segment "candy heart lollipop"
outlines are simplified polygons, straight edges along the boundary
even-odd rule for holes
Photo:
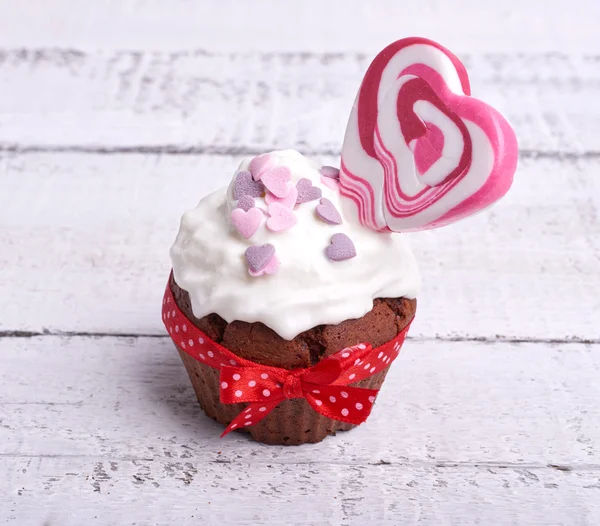
[[[490,106],[470,96],[469,80],[464,66],[451,52],[434,42],[421,38],[407,38],[393,43],[382,51],[371,64],[364,78],[351,113],[343,145],[340,178],[340,192],[353,203],[349,206],[363,225],[378,231],[416,231],[440,227],[473,214],[494,203],[508,191],[517,165],[518,147],[514,132],[502,115]]]

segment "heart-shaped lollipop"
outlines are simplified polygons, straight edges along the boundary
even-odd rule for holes
[[[451,52],[434,42],[421,38],[407,38],[391,44],[377,56],[367,71],[350,116],[343,147],[340,186],[342,195],[353,202],[357,218],[364,225],[378,231],[414,231],[434,228],[451,223],[482,210],[502,197],[509,189],[517,165],[518,147],[514,131],[500,113],[488,105],[470,96],[469,80],[464,66]]]

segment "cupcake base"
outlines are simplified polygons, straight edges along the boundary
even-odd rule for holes
[[[199,319],[193,316],[189,295],[172,280],[171,287],[176,303],[185,316],[209,337],[240,357],[262,364],[289,369],[311,367],[322,359],[344,348],[365,342],[377,347],[395,338],[413,319],[417,301],[404,298],[390,299],[376,299],[372,310],[359,319],[345,321],[338,325],[322,325],[306,331],[290,341],[285,340],[263,324],[235,321],[229,324],[215,314]],[[330,419],[314,411],[303,398],[284,400],[257,425],[238,430],[250,434],[253,439],[266,444],[295,445],[320,442],[328,435],[351,429],[355,425]],[[184,352],[179,351],[202,409],[210,417],[226,426],[245,408],[247,404],[221,404],[219,371],[194,359]],[[379,389],[382,385],[389,367],[376,374],[352,385],[364,388]]]
[[[281,402],[274,410],[255,426],[241,429],[238,431],[250,433],[253,439],[259,442],[272,445],[296,445],[319,442],[329,435],[335,435],[337,431],[347,431],[356,425],[330,419],[314,411],[304,399],[289,399]],[[245,408],[247,404],[222,404],[219,400],[219,371],[195,360],[183,351],[179,351],[180,356],[186,368],[200,405],[207,416],[226,426]],[[362,381],[351,385],[365,388],[376,389],[380,388],[390,367]]]

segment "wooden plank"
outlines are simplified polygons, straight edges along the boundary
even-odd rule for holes
[[[5,156],[0,165],[0,260],[4,279],[0,281],[0,296],[5,300],[0,308],[0,331],[62,332],[66,331],[137,334],[164,334],[158,312],[169,267],[168,248],[174,240],[182,212],[194,206],[201,196],[227,183],[240,158],[215,156],[67,155],[34,154]],[[600,160],[523,160],[512,192],[496,207],[458,225],[411,236],[422,271],[424,285],[419,300],[419,312],[411,333],[413,337],[600,340],[600,329],[594,314],[600,311],[600,228],[597,218],[600,192]],[[323,163],[338,163],[336,158],[322,156]]]
[[[364,72],[373,56],[369,53],[246,53],[211,53],[201,50],[166,52],[125,51],[84,52],[76,49],[0,49],[0,83],[4,90],[0,103],[0,148],[27,150],[122,150],[218,152],[253,151],[289,147],[311,152],[338,154],[349,112]],[[524,155],[598,155],[596,133],[600,126],[600,106],[592,104],[600,85],[599,54],[593,54],[480,52],[467,49],[459,54],[470,70],[474,94],[505,112],[516,129]]]
[[[599,406],[600,345],[565,344],[559,345],[457,342],[408,342],[386,381],[372,416],[364,426],[314,445],[290,448],[258,445],[239,435],[218,439],[219,426],[201,415],[179,358],[167,339],[101,337],[0,338],[0,473],[0,519],[18,524],[80,524],[88,520],[103,524],[196,524],[200,521],[262,525],[272,513],[298,524],[364,524],[367,519],[378,524],[597,524],[600,519],[598,496],[600,489]]]
[[[453,49],[492,51],[560,50],[564,48],[585,52],[600,50],[597,34],[597,21],[600,14],[598,3],[593,0],[571,0],[567,6],[557,0],[506,0],[501,3],[490,3],[467,0],[449,3],[431,0],[365,2],[361,0],[305,0],[301,2],[285,3],[272,0],[253,0],[250,4],[232,0],[204,0],[197,2],[170,0],[167,8],[162,0],[106,0],[85,3],[72,0],[31,0],[24,2],[1,0],[2,15],[0,22],[0,45],[33,47],[60,46],[94,49],[128,49],[177,50],[195,47],[226,51],[251,50],[320,51],[327,49],[334,51],[361,50],[375,52],[390,42],[404,36],[421,35],[440,40]]]
[[[177,352],[167,338],[61,337],[47,336],[31,338],[1,338],[0,347],[3,367],[0,373],[0,457],[69,457],[135,461],[163,459],[184,462],[191,458],[212,461],[267,463],[332,462],[374,464],[380,461],[419,466],[502,466],[539,469],[555,464],[573,470],[600,469],[600,405],[600,387],[596,380],[600,371],[600,344],[513,344],[505,343],[409,341],[389,375],[377,401],[377,406],[366,425],[313,446],[294,448],[266,447],[236,433],[221,441],[218,437],[223,428],[202,414]]]
[[[298,525],[338,524],[343,526],[371,524],[390,525],[428,525],[435,526],[492,524],[496,526],[528,525],[561,526],[565,525],[596,526],[600,521],[598,502],[600,487],[598,471],[566,472],[549,468],[541,469],[461,467],[457,469],[396,465],[365,466],[340,463],[296,464],[254,464],[243,458],[235,463],[206,462],[201,459],[145,461],[100,460],[54,457],[38,459],[11,458],[0,459],[0,487],[5,503],[0,510],[0,519],[9,524],[58,524],[65,526],[100,524],[104,526],[230,524],[257,525],[282,522]]]

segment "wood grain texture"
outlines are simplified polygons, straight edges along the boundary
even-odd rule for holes
[[[255,464],[242,460],[234,464],[197,460],[118,461],[51,457],[40,459],[0,458],[0,470],[9,475],[0,479],[0,490],[5,494],[5,504],[0,511],[0,517],[7,524],[79,526],[83,523],[106,526],[227,524],[260,525],[282,522],[302,526],[330,524],[344,526],[372,524],[413,526],[490,525],[596,526],[600,520],[598,501],[600,479],[598,471],[563,472],[552,468],[537,470],[514,468],[461,467],[449,469],[423,466],[385,465],[368,466],[333,463],[316,464],[275,463]]]
[[[226,156],[70,155],[33,154],[4,156],[0,168],[4,191],[0,196],[0,259],[4,279],[0,281],[0,297],[9,299],[2,304],[0,331],[123,333],[128,334],[165,334],[159,316],[160,299],[169,270],[168,250],[175,237],[181,213],[210,191],[227,184],[240,159]],[[600,329],[596,315],[600,309],[600,226],[597,220],[600,190],[600,160],[525,160],[521,163],[513,190],[496,207],[458,225],[411,236],[423,276],[423,288],[411,336],[423,338],[578,339],[600,341]],[[322,156],[323,163],[338,163],[336,158]]]
[[[187,51],[161,52],[136,51],[88,52],[72,49],[18,49],[0,49],[0,84],[3,88],[0,104],[0,149],[71,151],[137,151],[215,153],[258,152],[278,148],[294,148],[313,153],[339,153],[347,120],[359,84],[373,55],[369,53],[271,52],[267,53]],[[474,94],[504,112],[515,128],[524,156],[600,156],[596,135],[600,125],[600,107],[596,102],[600,79],[600,54],[555,52],[489,53],[456,50],[467,66],[472,80]]]
[[[600,7],[596,0],[571,0],[568,4],[554,0],[506,0],[502,2],[419,0],[365,2],[361,0],[305,0],[298,2],[215,0],[169,0],[167,9],[163,0],[97,0],[93,2],[81,2],[77,0],[29,0],[25,2],[1,0],[0,45],[35,47],[60,46],[94,49],[124,49],[179,50],[199,47],[222,51],[271,51],[275,50],[294,51],[377,51],[389,43],[404,36],[421,35],[440,40],[452,49],[492,51],[559,51],[565,49],[577,51],[600,51],[597,29]]]
[[[382,524],[595,524],[599,518],[600,464],[599,406],[600,345],[557,345],[457,342],[408,342],[385,382],[374,413],[365,425],[315,445],[289,448],[256,444],[238,433],[219,441],[219,426],[202,415],[178,355],[167,338],[62,337],[0,338],[2,396],[0,403],[0,494],[5,499],[0,518],[20,524],[75,524],[94,519],[98,524],[155,524],[222,519],[221,523],[261,524],[271,511],[285,517],[291,510],[296,524],[363,524],[367,517]]]

